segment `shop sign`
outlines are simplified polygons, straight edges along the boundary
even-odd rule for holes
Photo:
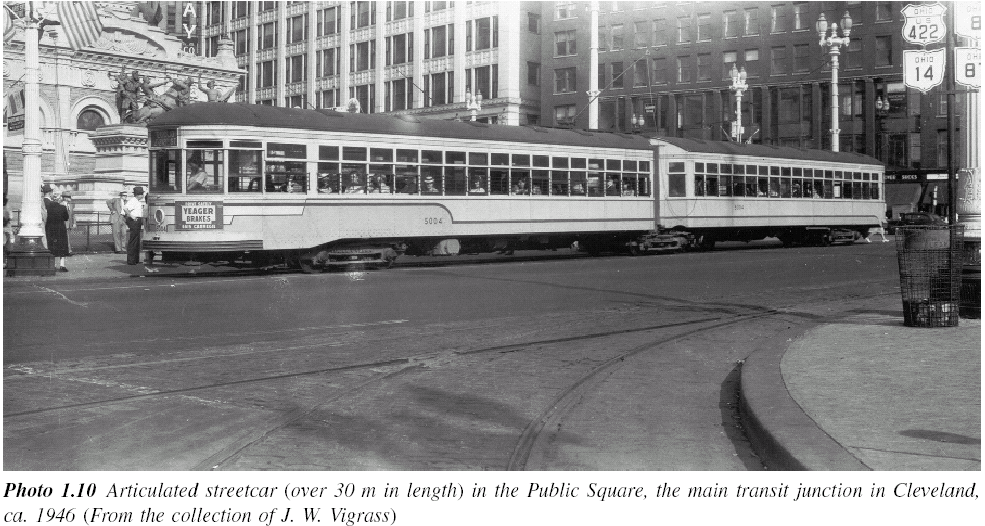
[[[188,230],[210,230],[223,228],[222,209],[222,201],[180,201],[175,203],[175,230],[179,231]]]

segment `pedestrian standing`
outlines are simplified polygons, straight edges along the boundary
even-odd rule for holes
[[[69,214],[66,207],[53,198],[53,188],[46,183],[42,188],[46,213],[45,218],[45,229],[48,251],[57,258],[58,272],[68,272],[65,258],[69,256],[68,237],[65,223],[69,220]]]
[[[4,260],[4,268],[6,268],[8,255],[11,246],[14,242],[14,236],[11,221],[11,216],[7,207],[8,199],[6,194],[4,194],[3,201],[4,204],[3,217],[4,244],[3,248]]]
[[[126,224],[123,213],[124,207],[127,200],[127,193],[125,190],[120,192],[118,197],[105,201],[110,213],[110,223],[112,232],[114,247],[114,252],[118,254],[125,252],[127,243]]]
[[[67,238],[66,236],[69,255],[71,257],[74,253],[71,246],[71,232],[73,232],[76,227],[76,223],[74,215],[74,205],[72,201],[71,196],[68,192],[62,192],[60,203],[66,208],[68,215],[68,219],[66,222]]]
[[[145,215],[144,206],[142,199],[144,192],[142,187],[138,186],[133,188],[133,196],[124,204],[124,215],[125,221],[129,230],[129,235],[126,248],[127,250],[127,265],[135,265],[139,263],[139,259],[141,238],[141,231]]]

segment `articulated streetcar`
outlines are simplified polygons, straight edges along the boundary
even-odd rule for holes
[[[786,243],[827,242],[864,234],[885,215],[883,166],[863,155],[600,132],[419,119],[411,116],[374,115],[224,103],[199,103],[171,111],[150,123],[148,222],[144,250],[161,253],[164,260],[232,261],[241,259],[262,265],[283,261],[307,271],[357,263],[388,265],[399,255],[448,254],[568,247],[575,242],[590,252],[614,250],[638,251],[653,247],[712,246],[717,241],[778,237]]]

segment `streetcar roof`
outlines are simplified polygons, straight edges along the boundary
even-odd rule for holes
[[[174,109],[156,118],[148,127],[221,125],[295,129],[351,133],[383,134],[475,140],[521,142],[603,148],[650,150],[649,140],[643,136],[614,133],[550,128],[535,126],[506,126],[423,118],[407,115],[353,113],[339,112],[329,109],[307,109],[285,108],[243,103],[202,102]]]
[[[656,137],[655,139],[669,144],[690,153],[702,153],[770,158],[776,158],[788,160],[800,160],[820,162],[849,163],[884,166],[880,161],[870,156],[852,152],[834,152],[826,150],[809,149],[753,144],[744,144],[728,141],[710,141],[671,137]]]

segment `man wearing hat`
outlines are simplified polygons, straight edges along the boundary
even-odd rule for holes
[[[127,191],[121,190],[118,197],[105,201],[110,213],[110,222],[113,236],[114,248],[114,252],[119,254],[124,252],[126,248],[126,244],[125,223],[123,213],[124,206],[127,200]]]
[[[41,189],[44,196],[45,214],[45,233],[49,252],[57,258],[58,272],[68,272],[64,259],[69,256],[68,237],[66,223],[70,218],[68,209],[53,198],[54,188],[48,184],[44,184]]]
[[[125,221],[129,230],[129,235],[126,246],[127,254],[127,265],[135,265],[139,263],[139,259],[141,236],[141,231],[145,215],[142,199],[144,192],[143,187],[137,186],[133,188],[133,196],[124,205],[123,212]]]

